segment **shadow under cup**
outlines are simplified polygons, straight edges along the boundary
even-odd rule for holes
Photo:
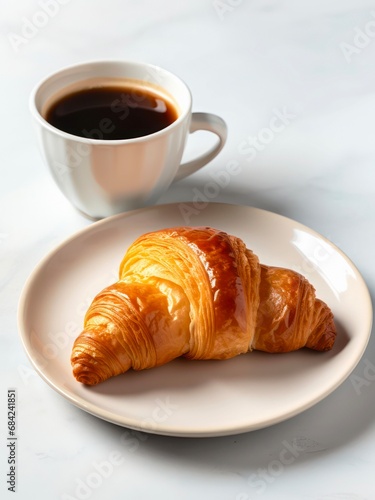
[[[35,88],[31,96],[30,106],[42,155],[57,185],[69,201],[81,212],[88,217],[97,219],[155,203],[175,179],[182,157],[191,122],[191,111],[192,101],[189,89],[178,77],[163,69],[147,64],[127,62],[113,62],[109,61],[83,64],[64,69],[48,77]],[[100,87],[124,87],[130,85],[137,91],[151,90],[172,106],[175,112],[175,120],[160,130],[143,136],[126,139],[105,140],[104,135],[111,125],[111,118],[99,122],[97,128],[87,125],[88,137],[81,137],[59,129],[49,123],[46,118],[48,111],[60,98],[81,90]]]

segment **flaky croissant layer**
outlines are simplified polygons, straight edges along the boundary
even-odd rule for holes
[[[314,288],[303,276],[292,270],[261,265],[257,256],[238,238],[211,227],[176,227],[145,234],[136,240],[129,248],[120,264],[119,281],[106,288],[95,297],[85,316],[84,329],[74,343],[71,358],[73,373],[78,381],[88,385],[93,385],[131,369],[140,370],[162,365],[181,356],[193,359],[227,359],[254,349],[272,353],[288,352],[306,347],[320,351],[330,350],[335,342],[336,331],[331,310],[324,302],[316,298]]]

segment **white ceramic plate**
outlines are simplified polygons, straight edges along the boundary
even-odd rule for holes
[[[290,219],[265,211],[249,207],[214,203],[202,206],[180,203],[153,207],[115,216],[93,224],[69,239],[44,258],[31,275],[24,288],[19,305],[19,325],[23,344],[35,369],[50,386],[78,407],[105,420],[134,429],[174,436],[213,436],[234,434],[269,426],[302,412],[327,396],[345,380],[360,360],[368,342],[372,320],[372,306],[368,290],[356,267],[339,249],[314,231]],[[184,224],[213,226],[240,237],[257,253],[263,263],[292,268],[304,274],[315,287],[318,296],[330,306],[335,316],[338,334],[334,349],[326,354],[307,350],[277,355],[254,352],[226,361],[191,361],[179,359],[161,367],[141,372],[129,372],[91,388],[77,383],[71,374],[70,355],[73,340],[81,329],[84,314],[93,297],[104,287],[116,280],[119,264],[128,246],[143,232]]]

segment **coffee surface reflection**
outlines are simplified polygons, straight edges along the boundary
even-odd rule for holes
[[[52,104],[47,111],[45,117],[48,122],[58,129],[73,135],[92,139],[109,140],[116,140],[131,139],[149,135],[165,128],[174,122],[179,117],[175,106],[161,94],[150,88],[124,85],[125,86],[103,86],[76,91],[62,97]]]

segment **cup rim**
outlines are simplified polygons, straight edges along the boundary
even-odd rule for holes
[[[103,60],[95,60],[82,62],[65,66],[56,71],[51,72],[40,80],[31,91],[29,99],[29,108],[32,115],[39,123],[43,127],[47,129],[51,132],[63,138],[72,140],[86,144],[111,146],[112,145],[118,145],[144,142],[166,134],[173,128],[178,126],[192,110],[192,95],[190,90],[186,83],[178,76],[174,73],[160,66],[143,61],[126,59],[105,59]],[[178,80],[186,90],[189,100],[189,106],[180,114],[176,120],[166,127],[156,132],[146,135],[134,138],[124,139],[98,139],[74,135],[59,129],[48,122],[40,113],[36,105],[36,98],[40,88],[50,80],[70,70],[87,66],[98,65],[109,65],[112,64],[128,64],[151,68],[157,71],[161,71],[166,74]]]

